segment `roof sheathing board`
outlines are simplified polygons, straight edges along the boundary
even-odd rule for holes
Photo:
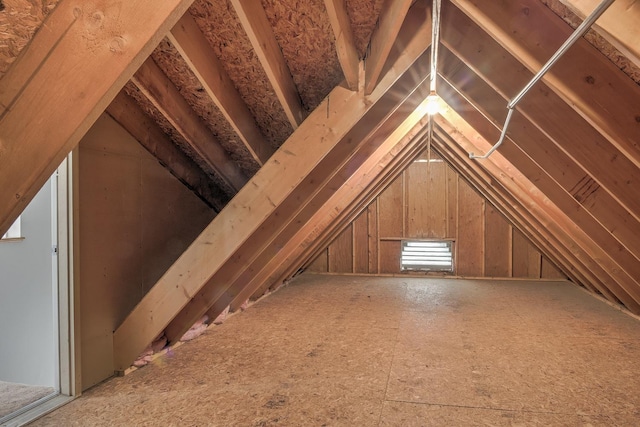
[[[323,0],[261,0],[275,35],[299,92],[304,108],[310,111],[316,108],[329,92],[342,81],[344,77],[337,55],[334,36],[324,4]]]
[[[207,126],[216,137],[220,143],[247,176],[253,176],[260,167],[240,139],[224,116],[215,104],[192,71],[169,40],[165,38],[154,51],[151,56],[156,63],[173,83],[190,106]]]
[[[361,59],[364,57],[370,41],[372,33],[378,20],[384,1],[385,0],[346,0],[347,12],[349,16],[353,32],[356,49]]]
[[[201,168],[224,193],[232,197],[236,192],[225,183],[202,158],[195,152],[181,135],[169,122],[162,114],[145,96],[130,80],[124,87],[123,91],[132,98],[133,98],[147,116],[157,123],[164,133],[189,157]]]
[[[253,49],[252,45],[241,24],[234,9],[227,0],[206,1],[196,0],[189,10],[211,46],[223,65],[229,76],[252,114],[256,119],[260,131],[274,148],[278,148],[289,136],[293,130],[261,64]]]
[[[597,49],[626,74],[637,83],[640,84],[640,68],[637,66],[610,43],[605,38],[600,35],[592,28],[583,36],[587,41]],[[557,15],[561,18],[573,28],[577,28],[582,23],[582,19],[570,10],[566,5],[562,4],[560,0],[541,0],[541,2],[551,9]]]
[[[0,78],[4,75],[23,49],[29,42],[50,12],[55,8],[59,0],[4,0],[4,10],[0,11]]]

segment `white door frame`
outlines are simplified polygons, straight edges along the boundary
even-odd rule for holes
[[[57,255],[53,271],[56,276],[52,280],[57,283],[57,306],[58,328],[57,359],[59,368],[58,375],[58,383],[60,394],[33,407],[2,424],[2,426],[22,426],[62,406],[81,394],[80,360],[79,287],[77,231],[78,205],[77,201],[78,175],[77,148],[62,162],[54,175],[52,195],[57,195],[52,203],[55,209],[52,215],[56,223],[53,228],[57,230]]]

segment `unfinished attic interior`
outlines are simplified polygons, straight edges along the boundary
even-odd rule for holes
[[[0,10],[0,236],[0,425],[373,425],[635,425],[640,417],[640,25],[640,3],[636,0],[178,0],[152,1],[2,0]]]

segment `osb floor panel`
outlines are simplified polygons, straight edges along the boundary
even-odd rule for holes
[[[125,378],[115,378],[87,392],[80,398],[39,421],[34,425],[241,426],[310,425],[386,426],[551,425],[639,425],[640,419],[640,322],[565,282],[490,281],[306,275],[219,326],[209,328],[203,336]]]

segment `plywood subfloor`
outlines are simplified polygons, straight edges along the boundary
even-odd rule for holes
[[[220,326],[209,328],[204,335],[129,376],[112,379],[39,421],[34,425],[101,425],[260,426],[343,425],[347,426],[556,425],[637,425],[640,415],[640,322],[598,300],[568,282],[481,281],[436,279],[339,277],[307,274]]]

